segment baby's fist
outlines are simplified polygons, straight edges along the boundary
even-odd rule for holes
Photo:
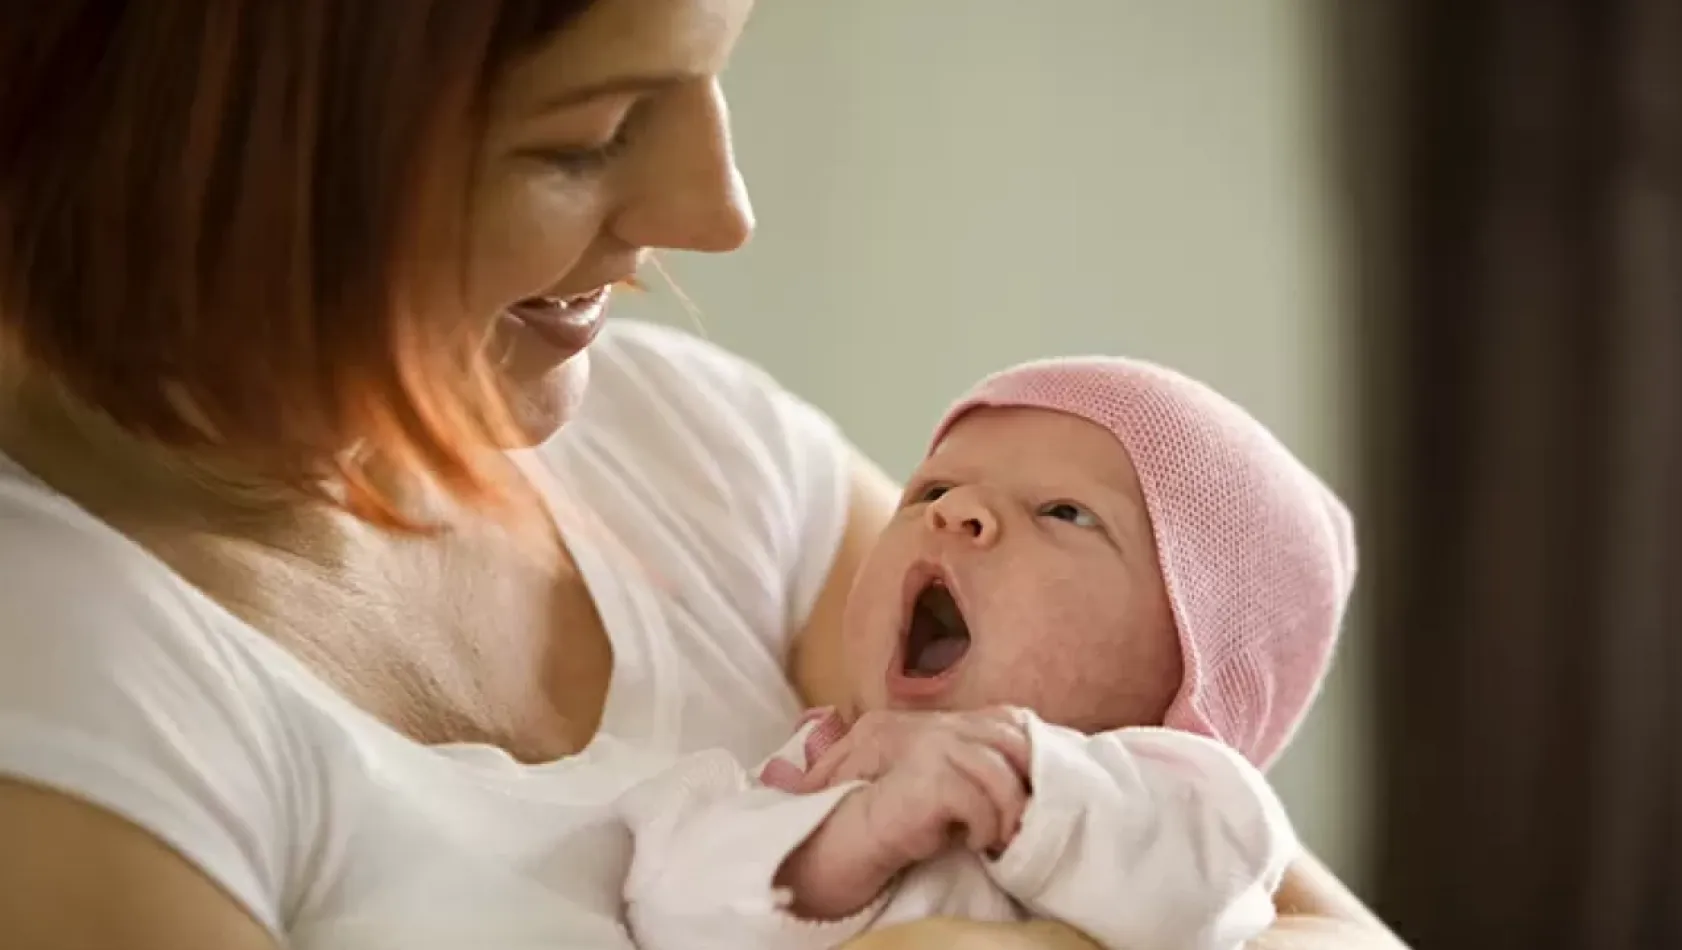
[[[1029,792],[1025,775],[1029,757],[1025,734],[1017,744],[998,719],[969,718],[969,714],[895,713],[895,721],[870,728],[848,750],[838,746],[840,769],[849,779],[874,780],[844,798],[826,822],[786,862],[778,880],[794,892],[796,914],[819,919],[843,918],[864,908],[904,869],[940,854],[958,839],[975,851],[996,852],[1007,846],[1019,827]]]

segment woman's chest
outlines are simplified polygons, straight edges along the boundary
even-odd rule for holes
[[[480,743],[499,746],[523,761],[547,761],[581,749],[599,730],[668,753],[720,746],[748,760],[767,754],[785,735],[800,708],[785,674],[786,620],[767,603],[768,576],[750,584],[711,560],[685,556],[678,538],[640,535],[619,523],[572,531],[555,559],[531,558],[493,539],[455,548],[353,551],[333,573],[299,571],[270,557],[216,557],[208,564],[175,564],[182,573],[303,662],[342,697],[411,738],[427,744]]]
[[[673,585],[585,549],[578,552],[580,569],[570,576],[466,585],[441,578],[404,602],[376,609],[327,605],[318,629],[333,631],[327,641],[305,639],[296,654],[320,651],[311,664],[337,691],[400,732],[425,744],[476,743],[499,747],[521,761],[544,762],[575,753],[601,731],[667,754],[721,746],[747,761],[764,756],[783,738],[801,709],[778,654],[756,628],[725,599],[699,585]],[[348,618],[364,609],[371,613],[367,628]]]
[[[667,763],[645,754],[594,746],[577,759],[548,766],[526,767],[487,747],[363,750],[359,762],[336,773],[314,851],[311,885],[286,917],[290,945],[313,950],[494,946],[500,948],[572,946],[629,947],[621,921],[622,887],[633,845],[613,806],[620,793]]]
[[[236,565],[236,569],[261,577],[261,584],[222,583],[215,588],[220,601],[304,663],[343,698],[411,738],[425,744],[482,743],[502,747],[523,761],[547,761],[578,752],[597,732],[613,672],[615,647],[582,576],[568,562],[544,563],[485,549],[409,556],[380,551],[334,574],[291,569],[285,564]]]

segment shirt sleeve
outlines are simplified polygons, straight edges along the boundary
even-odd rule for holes
[[[149,832],[193,863],[273,932],[280,932],[294,861],[283,830],[305,805],[292,796],[300,782],[288,782],[288,741],[260,683],[231,646],[218,640],[209,604],[117,536],[101,537],[0,506],[0,729],[0,776],[48,788],[109,811]]]
[[[657,324],[623,319],[613,326],[613,343],[639,387],[652,391],[650,400],[678,417],[667,422],[705,446],[706,470],[691,470],[689,477],[710,482],[728,506],[731,528],[748,532],[747,542],[761,554],[781,593],[778,622],[788,633],[802,629],[831,571],[846,524],[854,450],[829,417],[753,363],[699,337]]]
[[[1202,737],[1160,728],[1131,728],[1090,736],[1052,725],[1026,714],[1032,747],[1032,797],[1018,836],[989,870],[997,883],[1038,916],[1064,921],[1086,932],[1101,945],[1119,950],[1235,950],[1272,924],[1275,914],[1272,897],[1299,845],[1284,809],[1260,772],[1230,748]]]
[[[625,888],[626,918],[633,937],[640,950],[804,950],[828,950],[867,929],[888,895],[856,914],[838,921],[808,921],[789,913],[790,895],[772,885],[778,869],[860,783],[841,784],[814,794],[796,795],[758,783],[729,754],[717,751],[695,754],[622,797],[619,810],[633,834],[633,857]],[[806,737],[798,734],[778,755],[798,757]]]

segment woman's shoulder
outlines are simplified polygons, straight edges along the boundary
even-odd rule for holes
[[[172,634],[193,632],[207,626],[203,610],[194,603],[185,584],[143,549],[0,455],[0,603],[9,622],[0,643],[0,650],[14,650],[19,642],[47,637],[46,630],[60,631],[51,638],[64,652],[110,639],[117,642],[99,645],[117,648],[136,639],[119,631],[165,626]]]
[[[715,437],[766,437],[793,426],[820,439],[840,440],[829,418],[785,387],[760,365],[696,334],[662,324],[632,319],[611,321],[592,351],[590,388],[585,398],[584,423],[603,416],[620,417],[635,413],[648,422],[679,422]],[[646,419],[650,407],[657,407],[658,418]]]
[[[563,427],[549,451],[567,484],[594,516],[631,544],[635,556],[666,571],[715,585],[720,596],[753,614],[760,636],[780,648],[803,623],[831,567],[846,521],[854,452],[832,419],[753,362],[688,332],[632,319],[616,319],[590,352],[590,383],[578,418]],[[684,566],[705,565],[705,580]]]
[[[79,626],[94,632],[108,627],[95,618],[132,618],[139,624],[158,614],[178,614],[178,597],[163,572],[150,563],[141,549],[8,460],[0,456],[0,605],[9,622],[0,650],[37,636],[40,629]],[[78,645],[70,638],[58,638],[66,648]]]
[[[135,545],[0,458],[0,716],[0,774],[92,803],[145,829],[200,866],[263,921],[272,925],[288,861],[277,810],[296,806],[283,792],[296,748],[285,714],[247,655],[230,643],[213,607]]]
[[[564,431],[562,439],[584,439],[624,454],[680,463],[673,473],[692,487],[702,478],[720,492],[761,494],[768,488],[782,494],[818,491],[818,497],[792,497],[797,504],[816,504],[840,497],[851,458],[851,448],[827,414],[780,383],[757,364],[702,338],[668,326],[622,319],[611,325],[592,353],[591,376],[580,417]],[[795,517],[811,513],[792,510],[784,514]]]
[[[692,521],[688,534],[707,544],[761,561],[772,589],[781,591],[785,623],[802,621],[826,575],[846,522],[848,489],[855,452],[828,415],[786,387],[758,365],[711,342],[675,328],[622,319],[611,325],[592,354],[591,379],[581,414],[559,436],[560,452],[590,456],[600,468],[614,470],[620,486],[632,481],[642,489],[641,507],[664,506],[675,517]],[[585,497],[584,502],[595,508],[599,499]]]

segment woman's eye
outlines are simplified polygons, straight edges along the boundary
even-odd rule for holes
[[[1043,506],[1039,512],[1041,516],[1070,523],[1078,527],[1097,527],[1100,523],[1096,516],[1087,509],[1077,504],[1069,502],[1057,502]]]
[[[575,148],[544,150],[534,153],[542,161],[561,172],[571,175],[583,175],[597,171],[606,166],[622,152],[630,140],[629,131],[632,124],[627,117],[617,128],[611,138],[598,145]]]

